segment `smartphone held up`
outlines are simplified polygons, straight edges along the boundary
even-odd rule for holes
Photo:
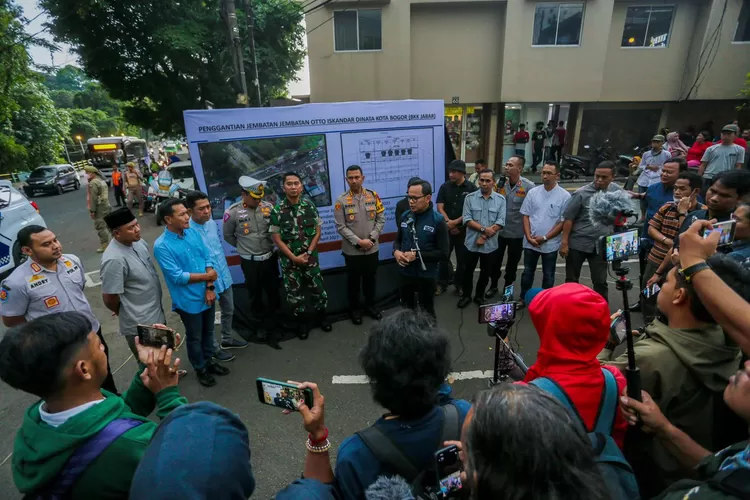
[[[137,333],[140,344],[144,346],[160,348],[165,345],[166,345],[168,349],[175,349],[175,330],[162,325],[139,325],[137,327]]]
[[[310,388],[300,389],[293,384],[262,378],[258,378],[256,381],[259,402],[269,405],[292,411],[298,411],[301,404],[303,403],[309,408],[313,408],[313,394]]]

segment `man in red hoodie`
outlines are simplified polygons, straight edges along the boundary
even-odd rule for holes
[[[600,294],[583,285],[576,283],[567,283],[539,292],[527,305],[530,316],[540,339],[540,345],[536,361],[529,369],[523,382],[528,383],[539,377],[549,378],[560,386],[571,400],[588,431],[592,431],[598,414],[605,384],[603,369],[610,371],[616,378],[619,394],[626,387],[626,380],[617,368],[600,365],[597,356],[608,341],[610,329],[610,314],[607,302]],[[628,423],[618,410],[611,436],[622,450]]]

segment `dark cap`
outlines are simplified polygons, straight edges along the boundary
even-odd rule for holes
[[[721,132],[732,132],[736,134],[739,134],[739,128],[737,125],[731,124],[727,124],[729,125],[725,125],[722,129]]]
[[[456,171],[464,173],[466,173],[466,165],[464,161],[456,159],[451,162],[448,167],[449,172],[450,171]]]
[[[127,207],[123,207],[112,212],[104,217],[104,220],[110,230],[114,230],[122,226],[131,222],[136,219],[133,213]]]

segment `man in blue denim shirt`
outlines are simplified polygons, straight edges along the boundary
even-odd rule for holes
[[[219,366],[212,358],[215,349],[213,344],[216,291],[214,283],[218,277],[212,260],[200,234],[195,230],[189,228],[190,215],[182,200],[174,199],[160,206],[157,216],[163,220],[166,226],[164,233],[154,242],[154,255],[161,268],[173,302],[172,307],[180,317],[185,327],[186,342],[189,360],[196,371],[199,383],[209,388],[217,383],[212,375],[228,375],[229,369]]]
[[[477,281],[474,300],[476,304],[481,304],[484,299],[484,292],[487,287],[492,266],[499,264],[493,262],[493,253],[498,247],[498,233],[505,226],[506,206],[506,198],[494,191],[494,175],[490,170],[480,173],[479,180],[480,189],[466,196],[464,201],[463,216],[463,223],[466,228],[465,244],[466,248],[466,266],[464,274],[462,287],[463,295],[456,306],[464,309],[471,301],[471,295],[474,271],[479,261],[481,266],[480,275]]]
[[[214,339],[214,359],[225,362],[233,360],[235,356],[223,350],[247,347],[248,342],[232,338],[232,323],[234,308],[232,287],[233,283],[216,223],[212,218],[212,209],[207,195],[199,191],[191,191],[187,196],[185,201],[191,217],[190,222],[190,228],[194,229],[201,235],[211,257],[218,275],[218,278],[214,284],[216,288],[216,293],[221,311],[221,345]]]

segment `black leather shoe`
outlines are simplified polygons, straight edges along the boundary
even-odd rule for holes
[[[641,310],[641,305],[639,301],[637,301],[629,305],[629,308],[631,312],[640,312]]]
[[[212,387],[216,385],[216,381],[212,375],[208,373],[207,369],[205,368],[202,370],[196,370],[196,375],[199,383],[205,387]]]
[[[364,313],[370,317],[375,320],[381,320],[382,318],[382,313],[379,311],[371,307],[366,307]]]
[[[477,305],[481,306],[485,301],[485,298],[480,296],[476,296],[473,300],[473,302]]]
[[[471,303],[471,297],[467,295],[468,296],[461,297],[457,304],[457,307],[461,309],[465,308],[465,307]]]
[[[487,298],[491,298],[495,296],[498,292],[499,291],[498,288],[492,287],[485,293],[485,297]]]
[[[231,373],[229,369],[216,363],[212,361],[207,363],[205,368],[208,373],[214,375],[221,376],[225,376]]]
[[[350,318],[353,324],[356,325],[361,325],[362,323],[362,316],[360,312],[358,311],[354,311],[350,312]],[[321,327],[322,329],[322,324]]]

